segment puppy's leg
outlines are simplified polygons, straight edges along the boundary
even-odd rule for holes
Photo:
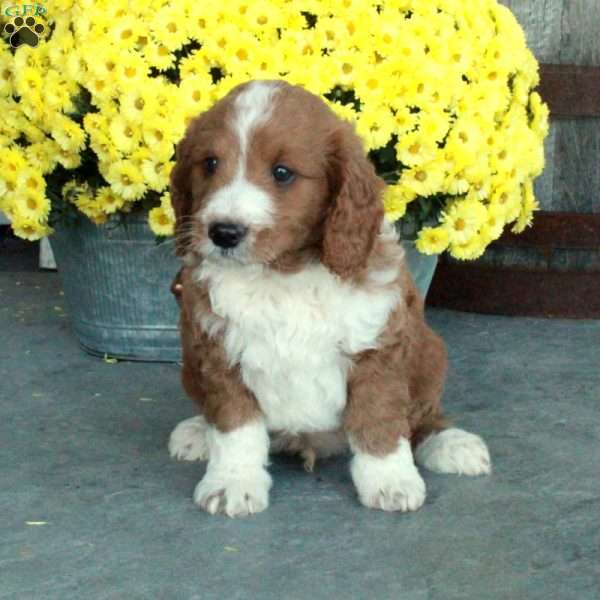
[[[174,429],[171,433],[168,446],[171,457],[178,460],[191,461],[203,461],[208,459],[208,448],[207,435],[209,427],[203,416],[199,415],[181,421]]]
[[[266,469],[268,460],[269,440],[263,415],[254,396],[243,382],[239,366],[232,366],[225,350],[222,335],[210,336],[197,325],[185,309],[182,314],[183,365],[182,380],[185,390],[198,405],[206,422],[205,439],[209,462],[204,477],[195,488],[194,499],[196,504],[213,514],[220,512],[232,517],[257,513],[267,508],[271,478]],[[184,299],[191,286],[184,286]],[[195,421],[192,428],[197,430],[200,423]]]
[[[223,513],[231,517],[248,515],[262,511],[268,507],[268,495],[272,480],[266,469],[269,447],[269,439],[264,419],[260,417],[227,432],[220,431],[215,425],[209,428],[207,439],[208,443],[209,459],[206,474],[197,486],[194,493],[194,502],[212,514]]]
[[[416,461],[421,465],[433,471],[440,473],[449,473],[472,476],[489,474],[491,470],[491,463],[488,448],[481,437],[458,428],[450,428],[429,434],[417,446],[415,452]]]
[[[360,501],[367,507],[389,511],[415,511],[423,505],[426,493],[425,484],[414,464],[410,443],[406,438],[399,436],[396,449],[381,456],[362,451],[358,445],[351,440],[354,456],[351,463],[351,474],[356,487]]]
[[[448,420],[444,418],[441,406],[441,399],[447,362],[445,347],[441,339],[428,328],[423,326],[419,338],[422,342],[414,361],[413,368],[416,374],[412,392],[415,405],[426,415],[413,433],[412,442],[415,449],[415,459],[418,464],[438,473],[452,473],[468,475],[482,475],[490,472],[490,456],[486,445],[480,437],[457,428],[450,428]]]
[[[349,383],[349,394],[344,423],[354,457],[351,462],[351,473],[361,502],[367,507],[389,511],[414,511],[421,507],[425,499],[425,484],[414,464],[410,441],[410,432],[405,410],[409,399],[407,385],[402,381],[402,377],[392,371],[392,367],[382,368],[386,363],[367,353],[359,362]]]

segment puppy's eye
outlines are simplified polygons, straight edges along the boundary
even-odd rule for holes
[[[218,164],[218,159],[215,157],[209,157],[205,159],[204,160],[204,169],[207,175],[212,175],[216,172]]]
[[[273,176],[276,181],[281,184],[287,184],[294,180],[295,174],[292,170],[287,167],[283,165],[276,165],[272,171]]]

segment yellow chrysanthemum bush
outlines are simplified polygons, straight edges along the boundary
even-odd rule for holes
[[[113,214],[138,207],[148,209],[150,226],[157,235],[172,234],[174,217],[167,188],[176,145],[189,121],[238,84],[249,79],[281,78],[321,95],[340,116],[354,122],[377,169],[388,183],[384,198],[388,218],[413,228],[421,253],[449,252],[457,258],[475,258],[510,224],[515,232],[527,227],[537,206],[532,183],[544,166],[543,141],[548,129],[548,110],[534,90],[538,82],[537,64],[512,13],[494,0],[316,0],[301,3],[290,0],[229,0],[218,4],[186,0],[79,1],[58,0],[47,6],[46,36],[37,47],[0,45],[0,208],[10,216],[16,234],[32,240],[49,233],[53,223],[74,207],[99,224]]]

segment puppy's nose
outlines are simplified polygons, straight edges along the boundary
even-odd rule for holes
[[[227,249],[233,248],[237,246],[247,234],[248,228],[240,224],[223,222],[216,222],[209,225],[208,235],[215,245]]]

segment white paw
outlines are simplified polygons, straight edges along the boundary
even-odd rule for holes
[[[399,444],[398,450],[382,458],[358,452],[354,456],[351,466],[351,472],[361,503],[370,508],[388,511],[415,511],[423,505],[426,495],[425,484],[414,464],[409,442],[403,438]]]
[[[168,445],[170,456],[178,460],[192,461],[207,460],[209,456],[207,438],[207,434],[209,426],[203,416],[196,416],[185,420],[179,423],[171,433]]]
[[[481,437],[457,428],[450,428],[429,436],[416,448],[415,457],[418,463],[431,470],[440,473],[449,473],[474,476],[487,474],[491,473],[491,462],[488,449]]]
[[[202,508],[211,514],[221,513],[230,517],[245,516],[261,512],[267,508],[269,503],[269,491],[272,481],[270,476],[264,468],[259,468],[251,472],[245,472],[241,477],[236,477],[229,473],[225,473],[221,475],[217,472],[206,474],[196,487],[194,493],[194,502]]]
[[[415,477],[408,479],[397,478],[393,481],[389,481],[381,482],[380,486],[373,489],[365,490],[359,490],[359,496],[361,503],[367,507],[387,511],[398,511],[405,512],[418,510],[424,503],[426,495],[425,483],[418,472]]]

